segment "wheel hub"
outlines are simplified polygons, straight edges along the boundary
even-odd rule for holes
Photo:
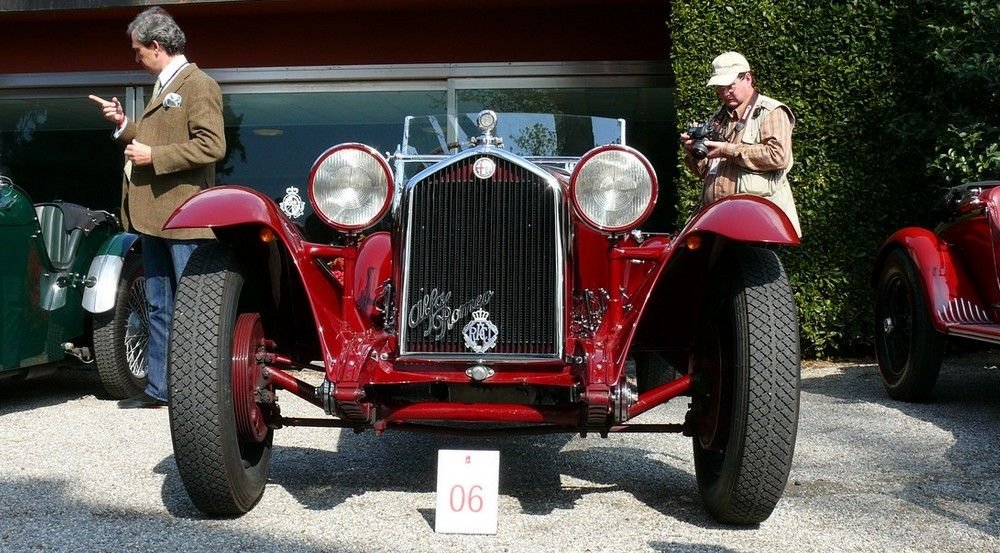
[[[697,422],[698,439],[702,448],[709,450],[721,450],[727,437],[728,421],[725,415],[724,407],[726,400],[722,383],[723,374],[722,346],[718,328],[713,325],[705,333],[702,347],[696,354],[692,372],[698,375],[700,382],[700,393],[696,394],[693,407]]]
[[[882,321],[883,330],[885,334],[891,334],[895,327],[895,325],[892,317],[887,317]]]
[[[268,435],[267,415],[257,400],[259,396],[258,391],[267,388],[262,369],[262,364],[257,361],[258,350],[264,348],[264,335],[259,313],[243,313],[238,316],[234,331],[232,349],[232,366],[231,370],[233,405],[238,433],[242,442],[261,443]]]

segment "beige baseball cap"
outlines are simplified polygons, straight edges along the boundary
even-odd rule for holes
[[[736,80],[739,74],[749,72],[750,68],[749,64],[743,55],[734,51],[730,51],[719,55],[712,62],[713,70],[711,78],[707,81],[707,86],[728,86]]]

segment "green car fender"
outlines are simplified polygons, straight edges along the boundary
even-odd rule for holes
[[[117,292],[125,257],[137,246],[138,235],[132,233],[122,232],[110,237],[104,242],[91,262],[86,281],[86,287],[83,294],[82,305],[85,310],[91,313],[102,313],[114,308]]]

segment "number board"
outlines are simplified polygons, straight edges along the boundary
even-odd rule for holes
[[[442,533],[477,534],[496,534],[497,528],[499,457],[499,451],[463,450],[438,450],[437,490],[435,525],[435,532]]]

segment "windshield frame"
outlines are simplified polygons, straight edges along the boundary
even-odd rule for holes
[[[487,134],[481,130],[473,137],[466,141],[459,139],[459,122],[461,117],[467,122],[476,120],[476,112],[457,115],[445,114],[436,114],[415,116],[409,115],[404,118],[402,141],[388,160],[394,167],[394,177],[399,187],[405,183],[407,164],[421,164],[426,167],[451,158],[460,153],[474,149],[486,150],[493,148],[534,163],[560,167],[568,171],[572,170],[583,154],[577,155],[526,155],[509,150],[502,145],[494,146],[482,138]],[[626,145],[626,119],[565,114],[537,113],[497,113],[498,121],[520,117],[540,119],[547,118],[566,120],[566,119],[600,121],[614,124],[618,130],[616,140],[608,143]],[[429,120],[437,132],[437,137],[446,139],[442,146],[449,146],[448,150],[440,153],[419,153],[411,144],[411,130],[416,120]],[[593,148],[606,144],[593,144]]]

